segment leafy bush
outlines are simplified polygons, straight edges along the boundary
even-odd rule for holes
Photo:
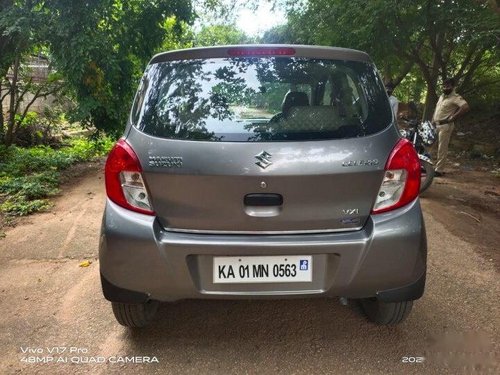
[[[4,162],[0,164],[0,174],[5,173],[14,176],[23,176],[35,172],[43,172],[47,170],[61,170],[66,168],[74,162],[71,152],[60,150],[57,151],[47,146],[35,146],[37,147],[27,148],[11,147],[6,151],[7,157]]]
[[[9,216],[25,216],[35,212],[43,211],[50,207],[50,203],[45,199],[39,199],[30,201],[22,200],[23,199],[17,200],[8,200],[0,205],[0,210]]]
[[[38,146],[30,148],[10,147],[0,147],[0,211],[9,216],[22,216],[46,209],[51,206],[46,198],[56,195],[59,191],[58,187],[61,175],[61,171],[78,162],[89,161],[108,153],[113,144],[113,140],[105,137],[92,140],[81,138],[72,139],[68,145],[57,150],[46,146]]]
[[[92,159],[93,157],[106,155],[110,150],[114,143],[113,139],[106,137],[102,137],[90,141],[86,139],[78,138],[71,140],[70,147],[62,149],[61,152],[74,161],[84,161]]]
[[[60,130],[61,124],[61,117],[51,112],[47,112],[42,115],[35,112],[28,112],[24,118],[20,115],[16,115],[16,122],[20,123],[15,133],[15,144],[24,147],[30,147],[38,145],[56,145],[60,143],[60,140],[54,135]]]
[[[56,194],[59,191],[53,186],[57,186],[59,181],[57,172],[53,171],[49,171],[49,172],[17,177],[6,177],[0,178],[0,194],[6,194],[12,197],[23,196],[31,200],[45,197]]]

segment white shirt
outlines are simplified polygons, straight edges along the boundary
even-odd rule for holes
[[[393,113],[393,115],[396,119],[397,121],[398,108],[399,102],[397,98],[395,96],[391,95],[389,98],[390,105]]]

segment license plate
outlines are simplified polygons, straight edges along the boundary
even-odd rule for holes
[[[214,257],[213,264],[213,283],[255,283],[300,282],[312,282],[312,256],[293,256],[255,256],[233,257]]]

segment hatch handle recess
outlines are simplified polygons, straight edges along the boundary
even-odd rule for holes
[[[245,195],[244,200],[244,204],[247,206],[255,206],[253,207],[264,206],[268,207],[271,206],[281,206],[283,203],[283,199],[282,195],[278,194],[268,193],[254,193]]]

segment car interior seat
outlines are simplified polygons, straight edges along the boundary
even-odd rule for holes
[[[285,96],[282,105],[282,113],[286,118],[289,112],[292,107],[303,106],[309,106],[309,99],[307,94],[303,92],[297,91],[289,91]]]

